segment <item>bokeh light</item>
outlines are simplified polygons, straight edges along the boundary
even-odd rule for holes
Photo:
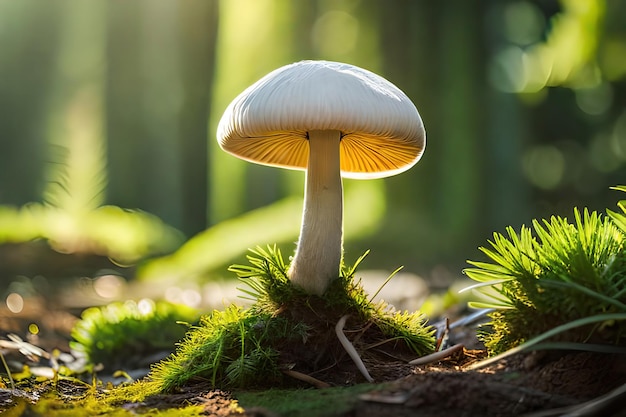
[[[5,299],[6,305],[10,312],[17,314],[21,313],[24,307],[24,299],[20,294],[16,293],[10,293]]]
[[[107,299],[115,299],[119,297],[122,293],[125,287],[125,281],[122,277],[115,275],[110,274],[101,276],[95,279],[93,286],[94,290],[98,296]]]
[[[602,115],[611,108],[613,96],[612,87],[607,83],[599,83],[598,85],[587,88],[582,88],[575,90],[576,94],[576,102],[579,108],[584,112],[590,115]]]
[[[558,186],[562,180],[565,170],[565,158],[562,152],[557,147],[550,145],[537,145],[526,151],[522,159],[524,172],[527,178],[534,186],[547,190],[552,189]]]
[[[318,55],[327,57],[332,60],[339,60],[344,55],[349,53],[355,48],[359,33],[359,23],[357,19],[348,13],[343,11],[333,10],[327,12],[319,17],[314,24],[311,34],[313,44]]]
[[[156,307],[156,303],[151,299],[145,298],[143,298],[137,302],[137,308],[140,314],[145,316],[149,315],[153,313]]]
[[[504,30],[507,40],[515,44],[522,46],[529,45],[540,41],[545,29],[545,17],[537,5],[528,1],[508,2],[504,7],[503,18],[504,16]]]

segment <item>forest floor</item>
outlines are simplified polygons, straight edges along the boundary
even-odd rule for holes
[[[581,416],[626,417],[626,360],[624,356],[583,352],[541,351],[519,354],[480,369],[470,369],[471,365],[487,357],[484,350],[471,335],[467,347],[436,363],[415,366],[393,359],[376,361],[369,359],[365,364],[376,383],[365,383],[346,356],[337,366],[316,377],[332,387],[319,389],[302,385],[295,389],[273,389],[258,391],[229,391],[214,389],[202,384],[188,386],[174,393],[157,395],[137,404],[119,404],[119,415],[154,415],[156,409],[168,415],[191,405],[199,406],[206,416],[281,417],[362,417],[445,416],[465,417],[517,416],[540,417],[568,415]],[[10,312],[4,302],[0,308],[0,341],[6,341],[9,334],[15,334],[46,352],[68,351],[69,333],[78,313],[46,300],[34,300],[18,313]],[[0,373],[6,384],[0,384],[0,413],[12,417],[73,416],[71,399],[80,397],[86,384],[60,379],[53,384],[36,378],[29,393],[19,393],[8,384],[5,368],[0,368]],[[39,365],[28,361],[23,354],[2,348],[4,355],[13,367],[21,360],[32,368]],[[63,407],[51,402],[54,412],[41,406],[41,399],[51,395],[62,400]],[[39,329],[37,336],[27,338],[28,327],[35,322]],[[611,393],[610,401],[597,401],[601,396]]]
[[[594,404],[594,399],[620,386],[626,379],[626,364],[622,359],[587,353],[565,354],[534,354],[517,357],[480,370],[468,371],[463,368],[484,356],[484,351],[464,351],[440,363],[422,367],[414,367],[403,364],[368,364],[370,374],[384,383],[370,384],[361,383],[351,387],[297,390],[272,390],[260,392],[227,392],[199,386],[189,387],[175,395],[164,395],[153,398],[145,405],[151,407],[170,407],[190,402],[202,405],[208,416],[274,417],[278,416],[379,417],[407,417],[411,416],[432,417],[512,417],[577,416],[626,417],[626,397],[623,392],[610,402]],[[230,403],[235,398],[241,408],[234,411]]]
[[[153,415],[154,410],[173,411],[196,405],[202,409],[202,415],[218,417],[299,417],[406,417],[418,415],[424,417],[495,417],[522,416],[533,417],[556,416],[579,416],[626,417],[626,396],[623,391],[610,402],[593,405],[593,400],[621,386],[626,380],[626,362],[620,357],[587,353],[537,353],[514,357],[480,370],[465,370],[468,365],[485,356],[482,350],[464,350],[441,362],[425,366],[412,366],[402,363],[367,363],[368,369],[377,382],[372,384],[362,382],[347,386],[338,385],[328,388],[273,389],[260,391],[225,391],[200,384],[188,386],[176,392],[149,397],[140,403],[119,404],[120,409],[130,411],[127,415]],[[16,395],[7,387],[0,390],[0,415],[4,412],[13,417],[83,416],[79,411],[80,403],[76,404],[77,411],[72,414],[72,398],[80,398],[85,389],[85,385],[67,380],[59,381],[49,394],[61,401],[66,414],[55,414],[51,411],[59,408],[59,401],[37,404],[43,393],[32,394],[38,387],[33,385],[28,396]],[[121,415],[112,413],[104,413],[100,415]]]

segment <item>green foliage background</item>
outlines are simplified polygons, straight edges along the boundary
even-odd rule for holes
[[[225,237],[209,231],[225,223],[235,227],[240,219],[254,222],[230,230],[223,253],[189,259],[142,272],[145,277],[165,276],[175,269],[185,276],[223,272],[223,266],[242,259],[248,247],[274,241],[291,248],[296,239],[303,174],[251,165],[220,152],[214,140],[215,125],[227,103],[242,90],[272,69],[300,59],[325,59],[349,62],[378,72],[403,89],[421,111],[429,138],[424,158],[413,170],[393,178],[362,183],[346,182],[346,209],[363,216],[355,223],[346,225],[346,248],[349,254],[371,249],[371,267],[391,269],[398,265],[427,276],[434,270],[460,271],[468,254],[494,230],[554,214],[567,215],[575,205],[598,210],[613,204],[609,188],[624,177],[626,158],[625,64],[626,36],[621,18],[626,12],[624,2],[605,0],[502,1],[306,0],[225,0],[156,2],[148,0],[127,2],[60,0],[0,0],[0,205],[0,242],[22,241],[33,237],[32,213],[18,210],[31,202],[54,202],[74,219],[107,204],[151,213],[189,238],[196,236],[190,253],[219,249]],[[152,234],[128,227],[135,235],[128,237],[116,228],[104,237],[86,234],[99,250],[129,241],[127,252],[113,255],[135,259],[171,250],[185,240],[161,224],[151,222]],[[114,217],[76,224],[52,218],[55,228],[36,229],[36,236],[54,239],[66,252],[84,244],[81,232],[102,228]],[[294,226],[272,234],[285,218]],[[251,244],[244,230],[254,230],[260,238]],[[247,216],[260,208],[264,216]],[[145,241],[165,244],[146,247]]]

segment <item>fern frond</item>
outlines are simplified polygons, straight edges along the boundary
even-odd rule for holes
[[[51,149],[46,177],[47,179],[46,186],[43,192],[43,200],[46,205],[75,215],[84,215],[101,206],[104,202],[108,181],[106,148],[102,139],[94,137],[87,140],[83,137],[75,138],[69,137],[65,144],[50,144]]]

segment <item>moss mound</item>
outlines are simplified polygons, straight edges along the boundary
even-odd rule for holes
[[[149,299],[144,299],[137,302],[133,300],[111,303],[105,306],[88,308],[82,313],[81,318],[72,329],[70,346],[74,351],[84,353],[91,363],[104,365],[106,369],[113,370],[129,366],[135,366],[141,359],[161,351],[170,352],[173,344],[185,336],[188,327],[181,323],[196,323],[200,315],[196,310],[186,306],[162,301],[155,302]]]
[[[372,303],[360,284],[354,277],[356,268],[366,255],[358,259],[352,267],[343,267],[340,276],[332,284],[323,297],[309,295],[292,286],[286,274],[287,268],[279,250],[275,247],[256,248],[248,258],[251,265],[235,265],[230,268],[247,286],[242,290],[256,302],[247,310],[233,305],[222,311],[215,311],[201,319],[200,324],[192,328],[173,355],[153,367],[149,380],[165,392],[193,382],[208,382],[215,387],[272,387],[293,385],[297,380],[285,376],[285,369],[309,375],[321,373],[351,364],[335,333],[335,326],[340,318],[347,315],[346,335],[363,358],[391,355],[396,358],[406,355],[411,358],[431,352],[434,348],[434,330],[426,325],[426,319],[421,313],[397,312],[384,303]]]

